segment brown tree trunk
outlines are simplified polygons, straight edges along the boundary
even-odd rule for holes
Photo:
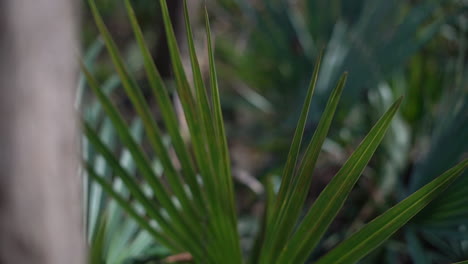
[[[80,200],[81,181],[77,172],[77,128],[73,105],[73,96],[77,72],[76,62],[77,58],[77,0],[0,0],[0,263],[54,264],[85,263]]]

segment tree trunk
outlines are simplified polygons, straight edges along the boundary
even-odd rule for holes
[[[77,125],[73,105],[74,88],[76,84],[77,69],[76,65],[78,48],[77,35],[77,1],[69,0],[0,0],[0,264],[20,264],[25,263],[44,264],[85,263],[80,200],[81,181],[77,173],[78,155]]]

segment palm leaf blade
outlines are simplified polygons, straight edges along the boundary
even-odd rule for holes
[[[290,240],[281,255],[279,262],[284,263],[292,259],[294,263],[303,263],[318,243],[336,215],[343,205],[348,195],[383,138],[388,127],[402,100],[400,97],[389,109],[376,124],[371,130],[356,150],[319,196]]]
[[[277,258],[281,250],[284,246],[288,238],[291,234],[298,219],[312,180],[311,175],[332,121],[333,117],[346,82],[347,74],[344,73],[330,97],[324,112],[311,141],[308,146],[305,155],[299,168],[298,169],[299,173],[292,179],[291,186],[284,199],[281,203],[280,209],[277,216],[277,220],[273,228],[275,236],[270,244],[271,248],[265,250],[265,254],[267,254],[267,258],[262,260],[264,263],[268,263]]]
[[[143,57],[145,69],[154,95],[160,107],[161,113],[172,141],[173,146],[181,164],[182,172],[186,179],[194,198],[198,202],[197,209],[203,209],[202,193],[201,188],[197,182],[195,169],[179,131],[178,120],[174,110],[172,107],[171,101],[162,79],[157,69],[146,44],[141,30],[139,26],[134,12],[129,0],[126,0],[125,2],[133,31]]]
[[[159,180],[158,180],[142,150],[134,140],[130,134],[130,132],[123,119],[107,97],[101,91],[96,81],[87,70],[84,65],[81,65],[83,73],[84,73],[90,87],[101,103],[108,116],[112,122],[120,138],[131,154],[137,166],[145,178],[151,186],[156,197],[161,204],[167,211],[171,219],[172,226],[184,233],[191,234],[193,238],[198,236],[195,234],[201,230],[193,225],[199,225],[199,223],[195,223],[183,215],[176,207],[172,200],[170,195]]]
[[[103,38],[108,51],[123,85],[125,91],[142,120],[150,142],[162,163],[164,168],[166,177],[175,195],[185,209],[193,218],[197,218],[197,213],[186,192],[183,187],[184,185],[174,167],[166,149],[162,141],[161,133],[142,94],[135,80],[129,74],[127,70],[116,46],[101,17],[93,0],[90,1],[91,10],[98,28]],[[163,188],[155,178],[154,174],[151,169],[146,166],[143,173],[148,174],[148,182],[155,190]],[[140,165],[147,165],[144,162]]]
[[[236,255],[237,261],[241,261],[241,253],[239,236],[237,230],[237,221],[233,186],[231,173],[230,160],[226,135],[223,122],[223,117],[221,107],[219,91],[214,55],[214,50],[212,44],[212,37],[207,9],[205,7],[205,24],[207,40],[209,60],[210,75],[213,119],[214,133],[216,144],[212,144],[218,149],[220,158],[219,163],[218,161],[219,168],[218,168],[221,179],[220,179],[224,189],[222,193],[226,197],[223,199],[226,203],[226,214],[229,218],[231,227],[228,231],[231,241],[231,247],[234,251]]]
[[[338,263],[353,263],[363,257],[382,243],[406,223],[421,210],[431,201],[441,193],[465,170],[468,165],[468,158],[457,165],[423,187],[407,198],[372,221],[339,245],[318,261],[317,264]]]

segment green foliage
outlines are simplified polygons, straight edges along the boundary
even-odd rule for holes
[[[208,12],[205,12],[206,30],[209,58],[210,85],[205,85],[194,46],[186,1],[184,1],[184,15],[193,80],[189,81],[182,65],[182,61],[165,0],[160,1],[162,15],[176,83],[175,90],[180,100],[190,136],[190,141],[186,142],[181,134],[181,118],[174,109],[167,89],[151,57],[129,0],[124,0],[133,31],[143,58],[146,74],[163,120],[159,123],[144,97],[138,84],[131,75],[100,15],[94,0],[89,0],[90,6],[97,26],[114,65],[124,91],[137,113],[136,128],[140,125],[149,144],[144,146],[116,107],[85,64],[81,64],[86,80],[107,116],[103,125],[112,126],[123,147],[124,152],[131,156],[132,166],[125,166],[115,153],[110,142],[104,142],[97,130],[97,124],[84,117],[83,128],[87,143],[93,154],[85,158],[85,168],[88,176],[97,183],[116,202],[138,227],[137,235],[148,234],[172,254],[189,252],[196,263],[243,263],[245,258],[241,249],[230,160],[221,106]],[[301,217],[319,153],[326,138],[346,82],[346,74],[342,75],[330,97],[314,134],[300,161],[299,156],[312,97],[319,78],[321,60],[319,56],[309,87],[289,153],[278,194],[274,193],[271,184],[267,184],[268,198],[262,227],[250,258],[250,263],[305,263],[330,226],[382,140],[403,99],[398,99],[381,117],[310,208],[306,208],[306,217]],[[457,165],[421,188],[358,231],[320,259],[318,263],[354,263],[367,255],[386,240],[420,211],[462,173],[468,165],[467,159]],[[92,263],[100,263],[106,259],[101,252],[105,247],[106,233],[117,230],[113,223],[115,215],[107,213],[93,223],[90,259]],[[91,156],[98,156],[105,163],[106,171],[98,170],[95,161]]]
[[[308,123],[311,128],[315,128],[334,84],[344,71],[350,71],[346,88],[324,148],[335,157],[347,155],[346,150],[355,146],[356,138],[371,127],[378,115],[382,114],[398,95],[404,94],[405,98],[390,127],[387,135],[366,172],[367,184],[359,185],[357,194],[343,214],[348,217],[341,222],[353,222],[352,226],[358,226],[418,189],[466,156],[468,123],[466,112],[468,79],[466,67],[467,35],[466,11],[468,6],[460,1],[339,0],[257,1],[235,0],[211,1],[213,8],[225,9],[219,23],[224,26],[217,43],[217,54],[220,59],[220,79],[239,94],[228,99],[242,97],[260,111],[250,111],[262,117],[242,126],[238,131],[261,127],[270,132],[257,137],[251,133],[243,141],[253,138],[249,143],[266,150],[276,161],[267,164],[262,170],[272,171],[280,168],[289,144],[287,135],[293,131],[302,100],[306,94],[309,71],[322,46],[327,46]],[[414,219],[415,240],[424,248],[423,254],[413,254],[413,248],[410,244],[411,255],[426,255],[429,260],[418,263],[454,261],[468,257],[468,249],[465,245],[467,240],[465,229],[468,225],[468,204],[461,198],[468,185],[466,174]],[[385,255],[407,255],[406,249],[388,244],[387,250],[369,264],[383,261]],[[267,108],[251,95],[254,91],[265,98],[266,103],[275,107]],[[230,106],[233,112],[245,113],[245,104]],[[332,167],[336,160],[330,159],[322,167]],[[444,243],[434,242],[433,236],[443,237]],[[394,243],[406,243],[405,239],[396,236]],[[336,236],[344,236],[348,233],[335,229]],[[367,199],[362,207],[359,199]],[[329,250],[334,243],[320,250]],[[447,258],[432,258],[437,254]],[[453,245],[449,247],[439,246],[446,243]],[[305,137],[313,135],[311,130]],[[362,210],[356,216],[355,210]],[[269,115],[260,115],[261,111]],[[340,157],[338,163],[344,160]]]
[[[225,64],[223,69],[226,74],[225,78],[238,78],[267,97],[272,103],[287,105],[295,102],[305,94],[309,68],[313,65],[314,59],[325,44],[329,47],[324,55],[324,64],[317,86],[317,103],[313,110],[312,120],[317,121],[329,94],[333,83],[337,81],[343,71],[350,70],[347,87],[342,100],[343,107],[348,108],[359,100],[364,91],[375,89],[378,83],[384,80],[405,64],[410,57],[425,46],[436,34],[446,21],[453,20],[466,10],[466,6],[455,1],[422,1],[411,5],[404,1],[392,0],[364,0],[351,2],[340,0],[308,0],[291,2],[281,1],[259,0],[254,3],[244,0],[226,1],[238,7],[229,9],[226,13],[232,15],[229,19],[233,26],[231,30],[235,32],[249,24],[250,32],[243,34],[232,34],[219,41],[218,52]],[[239,48],[237,42],[236,36],[246,39],[246,44]],[[256,58],[255,66],[251,62],[251,58]],[[267,75],[271,78],[261,78]]]

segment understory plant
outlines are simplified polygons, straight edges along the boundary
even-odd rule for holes
[[[138,117],[137,125],[130,127],[86,65],[82,62],[82,69],[89,87],[93,92],[109,120],[106,124],[112,126],[125,151],[131,158],[135,167],[126,166],[109,145],[102,140],[95,125],[84,119],[83,128],[87,143],[112,171],[104,176],[90,160],[85,158],[85,168],[87,176],[98,184],[123,210],[136,224],[135,228],[143,230],[157,243],[165,247],[170,255],[183,254],[184,259],[199,263],[265,263],[305,263],[319,244],[382,140],[402,100],[398,98],[381,117],[315,201],[310,208],[305,208],[307,195],[313,180],[313,171],[331,124],[346,82],[346,72],[342,75],[328,100],[312,139],[306,145],[302,141],[313,93],[318,79],[321,59],[317,60],[284,168],[280,188],[276,191],[272,184],[267,182],[265,208],[261,227],[254,245],[246,253],[239,237],[235,194],[228,147],[221,106],[208,14],[205,9],[206,31],[209,67],[209,85],[205,84],[196,53],[188,13],[186,0],[184,4],[185,27],[193,80],[187,78],[165,0],[160,0],[161,9],[175,78],[175,92],[180,100],[184,119],[176,111],[167,88],[154,64],[129,0],[124,0],[132,28],[144,62],[144,68],[162,120],[157,120],[138,84],[129,71],[104,23],[93,0],[89,0],[94,19],[118,74],[120,82]],[[350,236],[320,258],[314,259],[315,263],[355,263],[383,243],[451,184],[466,168],[468,163],[465,159],[397,204]],[[105,225],[114,215],[109,214],[102,218],[92,235],[90,262],[95,263],[105,262],[101,252],[105,247]],[[142,126],[147,144],[142,144],[135,139],[135,127]],[[189,134],[188,140],[182,133],[181,120],[185,120]]]

